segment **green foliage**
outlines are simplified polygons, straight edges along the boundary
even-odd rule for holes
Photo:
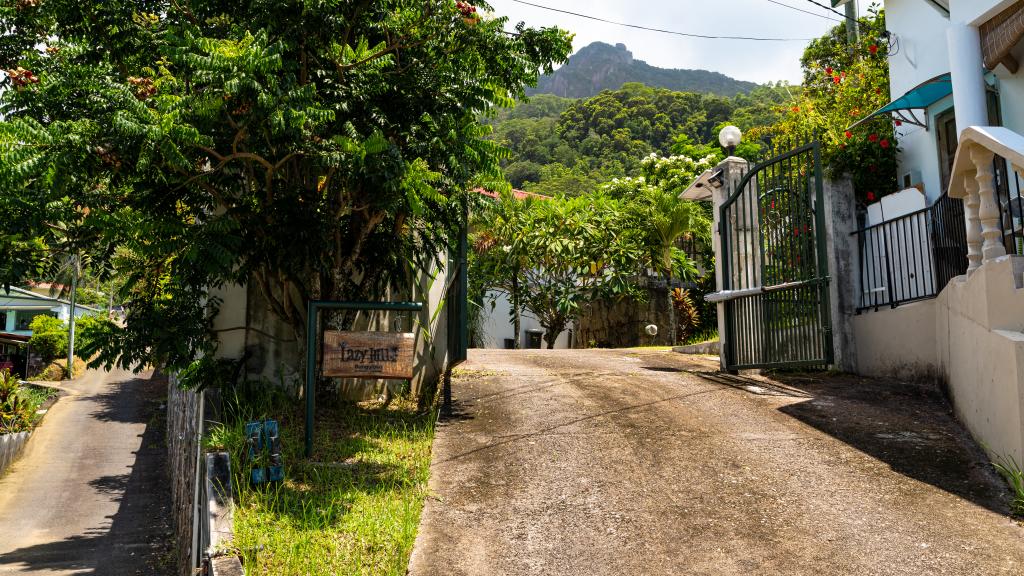
[[[672,290],[672,303],[675,313],[677,343],[682,342],[687,342],[699,330],[701,325],[700,310],[694,302],[689,291],[677,288]]]
[[[40,334],[56,332],[65,332],[67,328],[66,324],[57,318],[46,314],[40,314],[33,318],[29,325],[29,329],[35,334]]]
[[[68,352],[68,326],[58,319],[48,315],[39,315],[34,318],[29,326],[33,333],[29,341],[29,345],[33,352],[39,355],[46,363],[58,358],[66,356]]]
[[[181,369],[216,347],[211,321],[219,304],[209,291],[227,283],[250,282],[259,289],[270,311],[290,326],[302,343],[306,299],[371,300],[390,288],[401,291],[411,285],[415,271],[432,267],[460,228],[465,191],[475,186],[502,187],[499,162],[508,155],[492,141],[480,119],[524,96],[524,87],[568,57],[570,35],[556,28],[532,29],[519,24],[511,35],[505,18],[483,18],[467,24],[451,0],[348,2],[186,0],[158,5],[148,1],[88,2],[49,0],[6,8],[0,44],[0,67],[29,69],[40,81],[19,86],[9,77],[0,86],[0,187],[0,219],[13,224],[0,235],[0,283],[16,283],[46,268],[47,253],[86,254],[104,279],[115,269],[125,271],[117,300],[125,303],[127,322],[95,330],[96,363],[134,368],[152,364]]]
[[[406,573],[423,506],[429,493],[430,450],[437,413],[416,411],[414,402],[398,400],[388,408],[368,408],[348,404],[319,406],[312,462],[304,457],[303,409],[292,400],[282,402],[255,390],[254,397],[246,393],[227,399],[232,408],[209,432],[204,445],[230,452],[236,498],[233,545],[240,551],[250,574],[345,574],[402,576]],[[270,417],[279,420],[286,479],[282,484],[256,488],[249,483],[244,426],[248,419]]]
[[[34,410],[29,401],[23,397],[18,380],[7,370],[0,370],[0,434],[15,433],[30,430],[34,422]]]
[[[649,269],[669,277],[695,277],[696,266],[676,245],[683,235],[707,236],[710,224],[701,205],[677,200],[679,183],[708,167],[708,161],[677,157],[666,159],[652,158],[647,164],[648,177],[614,179],[594,192],[538,200],[529,197],[519,200],[507,193],[481,207],[475,215],[473,241],[475,252],[473,275],[480,291],[490,290],[509,296],[516,334],[520,312],[530,310],[546,331],[545,337],[550,347],[584,303],[597,299],[645,298],[639,282]]]
[[[100,315],[89,315],[77,318],[75,324],[75,339],[76,355],[85,358],[92,356],[86,351],[95,351],[99,343],[103,342],[104,334],[117,328],[107,317]]]
[[[1024,516],[1024,470],[1012,456],[996,456],[993,465],[998,472],[1006,481],[1011,489],[1013,497],[1011,504],[1011,512],[1017,516]]]
[[[67,355],[68,351],[68,336],[66,332],[50,332],[48,333],[33,334],[29,341],[29,345],[34,353],[38,354],[42,358],[44,362],[49,362]]]
[[[730,122],[744,129],[777,122],[782,116],[779,103],[789,100],[792,89],[785,85],[760,86],[750,93],[728,98],[651,88],[637,84],[628,84],[617,90],[603,92],[591,98],[575,101],[548,95],[537,95],[495,118],[493,140],[510,150],[511,156],[502,163],[507,177],[514,187],[549,196],[587,194],[611,179],[645,174],[644,159],[650,156],[681,156],[697,160],[710,157],[709,166],[725,156],[717,142],[717,133]],[[745,139],[736,153],[751,160],[760,153],[757,139]]]

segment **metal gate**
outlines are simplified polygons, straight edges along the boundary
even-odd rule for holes
[[[812,141],[754,166],[746,172],[720,208],[721,265],[723,288],[719,298],[725,300],[725,358],[727,370],[807,366],[824,367],[832,363],[833,355],[824,215],[823,184],[819,142]]]

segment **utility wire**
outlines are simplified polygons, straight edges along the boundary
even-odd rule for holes
[[[829,6],[821,4],[815,0],[806,0],[809,2],[820,8],[827,10],[836,14],[840,16],[845,19],[850,20],[860,25],[860,21],[856,18],[848,17],[844,12],[840,12]]]
[[[842,21],[820,13],[802,9],[788,4],[785,4],[776,0],[767,0],[768,2],[787,8],[800,12],[824,19],[836,22],[842,22]]]
[[[561,13],[610,24],[644,30],[687,37],[709,39],[747,40],[756,41],[774,41],[778,42],[789,41],[798,41],[805,42],[813,39],[807,38],[781,38],[708,35],[675,31],[655,28],[609,20],[585,14],[555,8],[521,0],[510,0],[516,3],[546,10]]]

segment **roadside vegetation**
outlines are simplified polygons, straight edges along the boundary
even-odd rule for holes
[[[39,420],[40,416],[37,412],[48,400],[57,396],[57,391],[52,388],[23,384],[7,370],[2,370],[0,374],[0,434],[16,433],[31,430]]]
[[[236,500],[234,549],[243,560],[248,572],[267,576],[309,574],[384,575],[405,575],[426,496],[436,412],[419,412],[414,399],[395,399],[387,408],[371,404],[336,403],[318,408],[313,459],[304,460],[304,412],[294,400],[265,393],[254,398],[230,400],[224,423],[211,429],[205,445],[230,451]],[[255,487],[249,483],[249,465],[246,461],[245,421],[276,415],[281,427],[285,482]]]

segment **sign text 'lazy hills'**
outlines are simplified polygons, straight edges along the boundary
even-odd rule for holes
[[[414,342],[414,335],[410,333],[329,331],[324,334],[322,370],[324,376],[339,377],[398,379],[409,379],[413,378]]]

